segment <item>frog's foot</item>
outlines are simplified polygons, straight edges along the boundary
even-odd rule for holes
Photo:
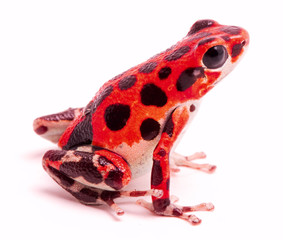
[[[197,225],[201,223],[201,219],[192,214],[187,214],[188,212],[203,211],[213,211],[215,206],[211,203],[203,203],[193,206],[180,206],[175,204],[176,201],[178,201],[178,198],[172,196],[171,199],[171,203],[167,206],[166,207],[160,206],[154,206],[153,204],[141,199],[139,199],[136,203],[144,207],[150,211],[156,213],[154,214],[166,216],[175,217],[183,219],[187,221],[191,224],[193,225]],[[158,208],[159,208],[161,207],[160,211],[154,210]],[[164,199],[159,199],[162,200]]]
[[[149,196],[153,196],[158,198],[162,197],[163,193],[163,191],[162,190],[152,189],[151,190],[139,191],[120,191],[119,193],[119,197],[136,197]],[[124,214],[124,210],[122,209],[115,203],[114,198],[110,198],[108,199],[104,199],[104,201],[111,209],[115,211],[118,216],[120,216]]]
[[[175,153],[172,153],[171,157],[174,161],[175,165],[178,167],[178,166],[187,167],[202,171],[208,173],[212,173],[215,171],[216,167],[215,165],[207,164],[202,164],[191,162],[194,160],[202,159],[206,158],[206,154],[203,152],[198,152],[190,156],[184,156],[174,152]],[[171,170],[175,172],[180,171],[177,169],[179,168],[173,167]]]
[[[57,143],[59,139],[68,126],[69,126],[78,115],[80,115],[83,110],[83,108],[70,108],[66,110],[58,113],[48,115],[40,117],[34,120],[33,125],[34,131],[39,135],[42,137],[55,143]]]

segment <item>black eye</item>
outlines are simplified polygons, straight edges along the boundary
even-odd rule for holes
[[[226,61],[228,57],[228,55],[227,51],[225,47],[221,45],[217,45],[217,46],[212,47],[204,54],[203,58],[203,62],[206,67],[211,69],[215,69],[220,67],[223,66]]]

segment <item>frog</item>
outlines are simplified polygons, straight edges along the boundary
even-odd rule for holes
[[[175,152],[176,147],[185,131],[197,112],[203,96],[218,84],[226,75],[232,71],[244,54],[249,44],[249,34],[245,29],[237,26],[222,25],[212,19],[203,19],[195,22],[191,27],[185,37],[169,48],[104,83],[92,99],[85,107],[71,108],[58,113],[46,115],[35,119],[33,123],[34,131],[40,136],[57,144],[59,149],[50,150],[45,153],[42,159],[43,168],[60,186],[72,195],[80,202],[87,205],[95,205],[106,204],[115,211],[117,215],[124,215],[124,210],[119,207],[116,200],[123,197],[140,197],[136,202],[157,215],[184,219],[193,225],[201,224],[201,219],[191,213],[197,211],[212,211],[215,206],[211,203],[203,203],[193,206],[181,206],[176,203],[178,198],[170,195],[170,173],[179,171],[180,166],[199,170],[208,173],[213,173],[217,166],[206,163],[201,164],[193,161],[207,157],[204,152],[198,152],[190,156],[184,156]],[[146,190],[131,190],[125,189],[129,183],[146,174],[150,174],[150,188]],[[150,196],[151,202],[144,200],[143,196]]]

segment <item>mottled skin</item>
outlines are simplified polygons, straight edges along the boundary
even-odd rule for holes
[[[88,204],[106,203],[110,206],[120,215],[124,212],[115,204],[113,199],[123,196],[136,196],[152,195],[152,203],[148,203],[143,200],[138,200],[139,204],[160,215],[173,216],[185,219],[194,224],[200,223],[200,219],[193,215],[189,215],[184,213],[198,210],[209,211],[213,209],[213,204],[205,203],[192,207],[183,207],[176,205],[169,196],[170,182],[170,167],[169,160],[174,160],[177,166],[185,166],[212,173],[216,167],[208,164],[195,164],[192,160],[205,157],[204,153],[197,153],[189,158],[174,153],[177,141],[199,107],[199,100],[225,76],[232,70],[245,51],[249,41],[248,33],[243,29],[238,27],[221,25],[212,20],[200,20],[195,23],[185,37],[172,47],[141,64],[117,76],[104,84],[95,96],[85,108],[69,109],[61,113],[49,115],[34,120],[34,130],[40,135],[58,144],[62,150],[50,150],[43,156],[43,167],[57,183],[82,202]],[[145,191],[126,191],[122,190],[131,180],[145,173],[151,170],[151,190]]]

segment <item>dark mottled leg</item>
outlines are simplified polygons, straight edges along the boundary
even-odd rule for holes
[[[131,178],[131,173],[130,168],[127,162],[119,155],[105,149],[101,149],[93,152],[80,151],[76,150],[51,150],[45,153],[43,157],[43,166],[45,170],[52,168],[61,173],[79,182],[84,185],[99,188],[110,190],[119,190],[128,184]],[[85,149],[87,147],[82,147]]]
[[[55,143],[57,143],[60,137],[66,129],[81,112],[82,112],[83,108],[70,108],[60,113],[59,113],[43,116],[38,118],[34,120],[33,125],[34,131],[39,135]]]
[[[120,189],[126,185],[127,185],[131,177],[131,173],[128,165],[122,157],[108,150],[101,149],[93,152],[85,152],[76,150],[51,150],[46,153],[43,158],[43,167],[52,178],[63,188],[70,193],[81,202],[85,204],[108,204],[119,216],[125,212],[113,201],[119,197],[136,197],[149,195],[153,195],[159,198],[162,194],[162,191],[152,189],[147,191],[121,191]],[[86,146],[79,149],[90,150],[91,148]]]

